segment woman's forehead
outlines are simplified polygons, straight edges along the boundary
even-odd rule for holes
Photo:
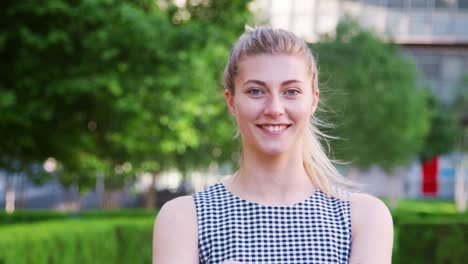
[[[258,56],[250,56],[242,59],[239,64],[239,73],[236,79],[239,81],[243,81],[251,79],[274,82],[282,82],[285,80],[296,79],[304,82],[311,78],[310,69],[306,60],[304,57],[292,55],[260,55]]]

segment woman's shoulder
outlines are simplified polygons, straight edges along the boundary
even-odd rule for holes
[[[182,196],[166,202],[160,210],[155,220],[153,232],[153,263],[198,263],[198,233],[196,213],[192,196]]]
[[[391,216],[390,211],[384,202],[378,198],[372,195],[364,193],[358,193],[354,192],[349,194],[349,199],[351,210],[351,214],[357,219],[361,221],[366,219],[370,221],[376,218],[382,220],[386,219],[391,221]]]
[[[389,209],[381,200],[374,196],[368,194],[358,193],[354,193],[350,195],[352,243],[350,263],[390,263],[392,251],[393,237],[393,223],[391,214]]]
[[[367,193],[363,193],[351,192],[349,195],[349,200],[351,207],[352,212],[359,213],[373,214],[378,215],[389,216],[390,212],[388,208],[383,201],[376,197]]]
[[[359,236],[363,236],[364,233],[368,233],[378,231],[377,233],[383,232],[382,235],[388,235],[389,232],[393,232],[393,223],[390,211],[384,202],[378,198],[369,194],[363,193],[350,193],[349,198],[350,203],[351,221],[353,237]]]
[[[155,222],[155,228],[163,229],[167,230],[171,232],[186,232],[191,233],[196,232],[197,224],[197,220],[195,207],[194,202],[192,196],[180,196],[169,201],[164,204],[159,211],[156,217]]]
[[[164,204],[159,212],[158,216],[164,217],[167,215],[171,217],[176,217],[180,215],[186,220],[185,216],[191,216],[196,222],[196,204],[203,200],[209,200],[218,195],[222,192],[222,186],[218,183],[217,183],[206,187],[206,188],[191,195],[181,196],[173,199],[169,201]]]
[[[186,195],[188,196],[181,196],[173,199],[165,203],[161,208],[158,214],[158,217],[164,218],[165,217],[172,218],[176,218],[176,220],[179,216],[183,217],[186,216],[191,213],[195,213],[195,206],[193,197],[190,195]]]

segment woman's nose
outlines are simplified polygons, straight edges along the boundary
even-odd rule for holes
[[[271,95],[268,99],[265,106],[264,110],[264,114],[272,117],[275,118],[284,114],[284,107],[279,96],[275,95]]]

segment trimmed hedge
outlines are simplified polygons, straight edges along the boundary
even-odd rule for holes
[[[118,218],[109,220],[90,220],[82,221],[78,220],[56,221],[26,225],[24,224],[12,225],[0,227],[0,264],[57,264],[94,263],[106,264],[123,263],[151,263],[152,230],[154,219],[146,218]]]
[[[133,263],[152,263],[152,250],[153,228],[153,220],[146,222],[147,221],[127,223],[118,225],[116,230],[118,245],[119,258],[117,262],[122,264]]]
[[[443,237],[436,237],[441,234],[434,233],[437,242],[446,239],[450,239],[451,236],[457,237],[459,234],[453,234],[451,230],[451,225],[460,225],[465,235],[467,238],[468,226],[468,212],[460,213],[456,213],[455,207],[449,203],[437,201],[405,201],[406,204],[404,204],[392,212],[394,227],[394,242],[393,259],[392,263],[397,264],[410,264],[429,263],[440,264],[463,263],[457,260],[457,254],[465,254],[465,259],[468,255],[465,252],[468,245],[460,242],[459,246],[465,246],[448,249],[444,246],[433,242],[428,242],[422,233],[433,233],[435,229],[440,228],[448,229],[446,234],[449,238]],[[432,252],[438,251],[442,254],[446,254],[450,258],[444,261],[439,261],[434,258],[428,258],[421,262],[420,258],[429,255],[425,252]],[[414,250],[413,245],[419,245],[420,251]],[[455,252],[453,256],[449,253],[453,250]]]
[[[8,213],[5,211],[0,211],[0,225],[14,224],[23,223],[28,223],[40,221],[60,219],[64,219],[69,217],[68,213],[56,211],[41,210],[35,211],[25,211],[17,210],[12,213]]]
[[[22,263],[43,264],[63,263],[67,264],[82,263],[151,263],[153,223],[155,212],[127,210],[125,211],[93,211],[83,212],[78,216],[73,216],[62,214],[66,217],[61,220],[41,221],[47,219],[45,214],[38,218],[28,217],[24,213],[26,219],[43,220],[30,224],[24,223],[0,226],[0,264]],[[466,250],[468,246],[468,214],[437,214],[424,212],[412,213],[398,211],[394,212],[395,236],[393,263],[400,264],[438,263],[442,264],[463,263],[464,258],[468,257]]]
[[[399,239],[397,245],[397,253],[394,259],[394,263],[405,264],[424,264],[428,263],[441,264],[454,264],[465,263],[468,256],[468,222],[466,219],[461,221],[456,219],[447,219],[443,222],[439,219],[430,219],[425,222],[402,222],[399,226]]]
[[[394,225],[398,226],[402,224],[411,222],[412,223],[421,223],[432,222],[440,223],[463,222],[468,222],[468,214],[465,213],[461,214],[438,214],[416,213],[400,212],[392,212],[392,216]]]

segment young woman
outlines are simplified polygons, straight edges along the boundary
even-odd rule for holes
[[[393,232],[392,219],[388,209],[381,201],[370,195],[346,191],[349,184],[339,174],[325,154],[317,137],[323,136],[317,128],[314,116],[319,99],[318,74],[315,60],[305,42],[290,32],[263,27],[259,27],[244,33],[232,49],[225,71],[224,81],[227,106],[236,121],[242,144],[242,154],[238,172],[227,179],[191,196],[181,197],[166,203],[160,211],[154,225],[153,263],[158,264],[230,263],[297,264],[349,263],[354,264],[391,264]]]

